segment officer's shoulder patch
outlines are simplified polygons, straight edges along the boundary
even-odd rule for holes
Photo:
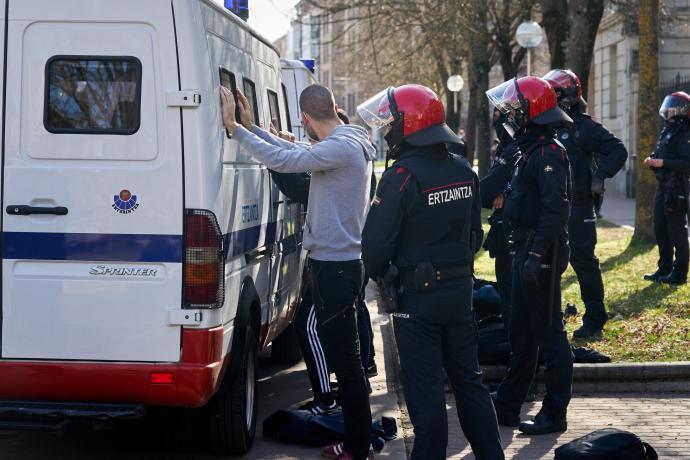
[[[396,174],[401,174],[407,171],[403,166],[397,166],[395,170]]]

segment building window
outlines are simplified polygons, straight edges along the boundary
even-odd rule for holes
[[[355,113],[356,109],[355,100],[355,94],[353,93],[348,93],[347,98],[347,110],[348,114],[350,114]]]
[[[615,44],[609,47],[609,118],[615,118],[617,115],[618,77],[618,64],[617,45]]]
[[[112,134],[129,135],[138,131],[140,124],[141,77],[142,73],[141,62],[135,57],[96,57],[74,56],[54,56],[46,63],[46,79],[44,125],[49,132],[57,134]]]

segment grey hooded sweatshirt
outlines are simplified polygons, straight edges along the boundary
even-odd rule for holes
[[[312,146],[284,141],[255,126],[249,131],[240,126],[236,130],[233,137],[245,150],[272,170],[285,173],[312,172],[304,237],[304,248],[310,251],[310,258],[322,261],[345,261],[361,259],[361,237],[365,219],[369,209],[370,184],[375,148],[369,143],[367,130],[355,125],[339,125],[326,138]]]

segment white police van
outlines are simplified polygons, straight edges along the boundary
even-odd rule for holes
[[[291,122],[291,131],[296,137],[298,141],[306,142],[309,140],[303,127],[301,119],[301,113],[299,107],[299,97],[304,88],[310,85],[318,83],[311,69],[306,66],[304,62],[296,60],[281,59],[282,76],[286,91],[286,98],[285,99],[289,114],[289,119]]]
[[[253,106],[255,119],[288,130],[290,126],[278,52],[242,21],[210,0],[6,0],[0,12],[5,34],[0,34],[0,49],[4,49],[2,131],[2,292],[0,346],[0,418],[32,416],[38,426],[67,416],[101,420],[140,416],[145,406],[171,406],[202,409],[178,411],[182,415],[207,416],[206,445],[217,451],[244,452],[251,446],[256,426],[256,354],[287,327],[299,302],[302,267],[300,207],[287,201],[272,183],[268,170],[239,148],[222,129],[218,85],[242,89]],[[294,357],[294,345],[283,340],[276,353]]]

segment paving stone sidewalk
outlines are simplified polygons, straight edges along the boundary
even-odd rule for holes
[[[585,434],[600,428],[613,427],[634,432],[658,451],[659,459],[690,459],[690,392],[683,394],[636,394],[614,395],[575,395],[570,405],[568,418],[569,428],[565,433],[530,437],[523,436],[517,430],[501,427],[501,435],[507,459],[522,460],[553,459],[555,448]],[[448,458],[457,459],[475,459],[461,430],[456,412],[454,398],[449,394],[447,399],[448,409],[449,433]],[[541,403],[531,403],[524,406],[523,419],[527,414],[535,415]]]

